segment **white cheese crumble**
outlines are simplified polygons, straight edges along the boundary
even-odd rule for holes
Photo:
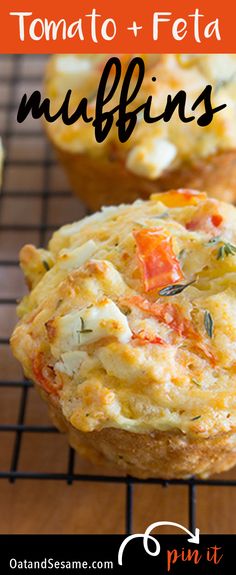
[[[85,344],[90,343],[102,338],[112,336],[116,337],[121,343],[127,343],[133,335],[129,327],[126,316],[121,312],[116,304],[110,299],[107,298],[95,306],[93,306],[86,308],[80,312],[80,316],[82,319],[82,323],[80,337],[80,343]]]
[[[71,250],[67,249],[61,250],[60,254],[58,258],[58,264],[61,269],[65,269],[70,270],[78,268],[86,262],[93,255],[96,250],[97,246],[93,240],[89,240],[77,248]]]
[[[54,331],[51,341],[51,351],[54,357],[58,358],[68,351],[76,350],[79,346],[91,343],[106,337],[114,337],[122,343],[127,343],[132,336],[126,316],[122,313],[114,302],[108,298],[95,305],[90,306],[77,311],[73,311],[61,317],[55,319],[53,327]]]
[[[52,354],[55,358],[59,358],[62,354],[68,351],[72,351],[78,349],[80,339],[79,334],[81,326],[80,312],[73,311],[61,317],[55,319],[52,326],[54,331],[53,335],[50,342],[51,344],[51,350]],[[50,338],[50,332],[49,334],[49,340]]]
[[[62,74],[79,74],[77,73],[88,74],[93,67],[93,62],[91,58],[87,58],[82,56],[79,58],[75,55],[68,55],[62,56],[57,57],[56,62],[56,67],[58,72]]]
[[[154,179],[160,176],[164,169],[170,165],[174,159],[177,153],[176,146],[167,140],[159,138],[151,138],[145,141],[141,144],[134,146],[130,151],[128,155],[126,164],[128,169],[138,175]]]
[[[70,376],[73,376],[73,373],[79,370],[82,363],[88,358],[88,354],[84,351],[70,351],[63,353],[61,357],[61,361],[57,362],[54,367],[56,371],[61,371],[59,372],[65,373]]]

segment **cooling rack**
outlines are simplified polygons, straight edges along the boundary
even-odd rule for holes
[[[0,198],[0,234],[6,233],[10,244],[14,242],[16,231],[22,238],[22,244],[30,238],[39,245],[44,246],[51,232],[58,227],[59,222],[54,219],[50,206],[51,199],[61,201],[70,197],[68,189],[58,189],[52,186],[51,174],[55,161],[41,130],[38,122],[27,120],[23,129],[19,129],[16,120],[16,112],[19,94],[23,95],[26,83],[32,90],[40,87],[45,57],[15,55],[10,57],[0,57],[0,87],[1,93],[0,104],[1,134],[6,152],[3,182]],[[134,487],[139,484],[160,485],[164,488],[174,484],[176,491],[180,485],[187,490],[188,519],[190,531],[194,530],[196,523],[197,486],[236,487],[236,479],[213,479],[207,480],[193,479],[167,481],[160,479],[141,480],[127,476],[77,473],[75,469],[75,454],[72,448],[68,448],[67,471],[60,472],[53,470],[53,463],[51,472],[20,471],[19,463],[24,437],[27,433],[39,434],[56,434],[57,430],[51,425],[28,425],[25,421],[26,408],[32,383],[23,378],[18,381],[5,379],[5,374],[1,374],[0,389],[1,394],[7,388],[15,388],[20,390],[20,396],[16,423],[0,424],[0,434],[6,432],[14,436],[10,465],[8,470],[0,470],[0,479],[14,483],[19,480],[47,480],[64,482],[70,485],[75,482],[93,482],[95,490],[97,484],[123,484],[125,488],[125,502],[124,513],[125,533],[130,534],[132,530],[134,507]],[[18,270],[18,261],[14,251],[4,250],[4,245],[0,254],[0,273],[11,282],[11,271]],[[8,220],[7,215],[6,201],[14,201],[18,207],[18,217],[13,222]],[[12,307],[16,305],[16,298],[5,296],[0,298],[0,311],[5,306]],[[86,214],[85,207],[79,205],[78,200],[71,200],[75,202],[78,219]],[[0,347],[9,347],[9,340],[2,332],[0,324]],[[23,222],[21,205],[24,200],[23,211],[29,211],[28,224]],[[39,220],[35,221],[34,217],[35,209],[32,204],[32,199],[38,203]],[[33,149],[40,149],[40,154],[29,153],[31,140]],[[14,185],[12,185],[12,172],[15,172]],[[22,174],[29,173],[29,180]],[[28,141],[26,154],[24,145]],[[17,146],[18,152],[17,157],[14,152]],[[168,490],[163,491],[164,498]],[[36,184],[40,179],[40,185]]]

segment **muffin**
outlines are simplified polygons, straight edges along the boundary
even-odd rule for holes
[[[208,191],[209,195],[228,201],[235,202],[236,190],[236,55],[217,54],[205,55],[142,55],[146,68],[145,78],[141,89],[133,104],[134,108],[144,103],[152,95],[152,117],[164,112],[168,94],[174,95],[180,90],[185,90],[187,94],[187,116],[192,115],[191,107],[196,99],[208,84],[213,86],[212,99],[213,107],[227,103],[227,107],[214,115],[213,120],[208,127],[200,128],[195,121],[186,123],[180,121],[177,110],[169,122],[160,121],[152,124],[145,123],[140,112],[135,130],[126,143],[120,143],[114,119],[113,127],[103,143],[96,143],[93,125],[80,120],[70,126],[66,126],[61,119],[49,124],[45,122],[46,131],[67,174],[72,188],[91,209],[97,209],[102,205],[133,201],[137,198],[147,198],[153,193],[178,187],[190,187]],[[47,71],[45,87],[46,96],[51,99],[52,113],[57,112],[63,101],[67,90],[72,89],[70,113],[74,112],[83,96],[89,98],[88,114],[94,117],[97,90],[99,79],[108,56],[100,55],[56,55],[50,59]],[[122,78],[115,95],[107,108],[112,109],[119,101]],[[130,60],[134,55],[121,55],[123,76]],[[200,106],[194,114],[198,118],[204,110]],[[153,83],[153,76],[158,80]]]
[[[42,397],[47,402],[54,424],[68,436],[69,443],[79,452],[94,461],[115,465],[125,472],[138,477],[182,478],[194,475],[202,477],[228,469],[236,463],[236,207],[210,198],[203,192],[180,189],[154,195],[147,201],[139,200],[132,204],[109,207],[80,221],[63,227],[53,235],[46,251],[27,244],[20,252],[20,262],[30,290],[18,307],[19,321],[10,340],[14,355],[21,362],[26,376],[34,381]]]

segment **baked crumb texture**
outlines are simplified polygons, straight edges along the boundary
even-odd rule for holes
[[[29,294],[24,297],[18,308],[20,320],[11,338],[13,352],[23,366],[26,376],[34,381],[48,403],[56,425],[68,434],[70,443],[83,454],[93,459],[106,460],[137,476],[185,477],[193,474],[205,476],[231,467],[236,461],[236,213],[234,206],[207,197],[206,193],[180,189],[152,196],[149,201],[137,200],[134,204],[107,208],[78,222],[63,227],[53,235],[47,250],[37,249],[31,245],[23,246],[20,255],[20,262],[29,287]]]

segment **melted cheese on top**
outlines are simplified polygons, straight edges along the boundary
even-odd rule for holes
[[[236,429],[236,250],[236,208],[201,195],[192,197],[181,193],[156,194],[148,201],[137,200],[134,204],[108,208],[81,221],[63,227],[53,235],[47,250],[38,250],[32,246],[25,246],[20,253],[21,264],[31,291],[21,302],[18,311],[21,318],[12,337],[13,352],[22,364],[26,374],[51,394],[57,396],[65,416],[76,428],[86,432],[105,427],[113,427],[140,432],[177,429],[185,433],[207,436]],[[171,236],[173,252],[179,260],[186,288],[172,295],[160,294],[160,288],[146,292],[136,244],[134,231],[156,228]]]
[[[226,103],[226,108],[215,114],[210,125],[204,128],[204,138],[201,129],[195,122],[182,123],[176,111],[170,121],[166,123],[162,121],[150,124],[144,122],[142,113],[139,114],[137,126],[128,141],[121,145],[118,139],[114,120],[113,127],[103,143],[97,144],[92,124],[85,124],[80,120],[68,127],[59,119],[54,123],[47,126],[51,136],[57,145],[72,152],[83,152],[98,156],[115,157],[134,173],[150,179],[158,178],[168,167],[176,167],[182,162],[208,156],[222,150],[232,149],[236,147],[236,133],[234,128],[236,121],[236,55],[215,54],[207,55],[144,55],[146,70],[144,82],[132,106],[136,108],[152,96],[152,116],[157,116],[163,113],[169,93],[172,97],[180,90],[185,90],[187,94],[186,116],[193,115],[191,107],[207,84],[213,85],[212,102],[213,108]],[[46,94],[51,99],[53,111],[58,111],[68,89],[73,91],[69,110],[73,113],[83,96],[89,99],[89,113],[94,116],[98,83],[107,57],[102,55],[59,55],[52,57],[49,64],[46,83]],[[118,104],[122,80],[119,86],[107,109],[111,109]],[[124,70],[132,55],[122,55],[121,59]],[[198,118],[203,111],[203,106],[199,106],[196,113]],[[151,81],[153,76],[157,78],[156,82]]]

